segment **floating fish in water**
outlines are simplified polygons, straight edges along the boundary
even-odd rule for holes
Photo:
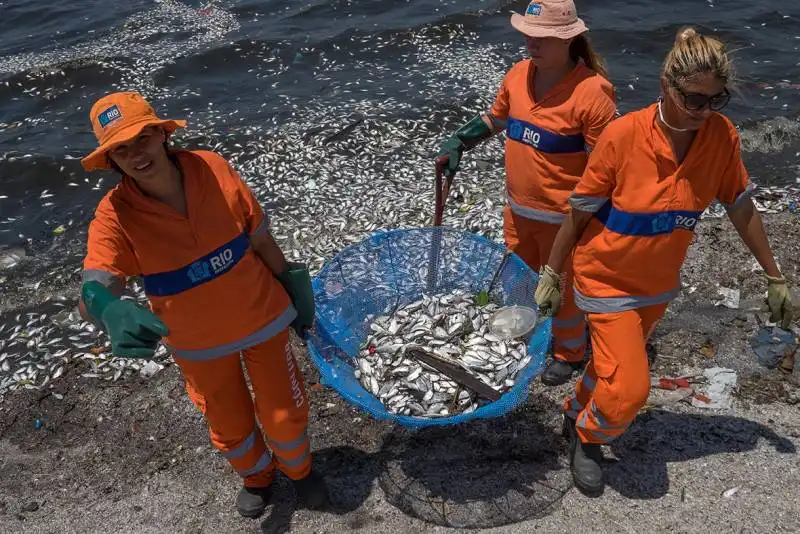
[[[363,344],[356,359],[356,375],[363,387],[377,398],[393,413],[424,417],[435,417],[472,412],[486,401],[451,378],[411,356],[408,349],[420,349],[458,366],[496,391],[502,393],[513,387],[517,375],[531,361],[524,340],[502,340],[489,332],[489,319],[498,308],[494,303],[480,307],[475,304],[475,298],[463,291],[458,290],[451,293],[430,297],[426,295],[420,300],[400,306],[391,314],[368,318],[370,334]]]

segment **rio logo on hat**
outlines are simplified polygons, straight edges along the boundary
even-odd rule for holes
[[[542,4],[532,3],[527,7],[526,14],[527,15],[540,16],[542,7],[541,5]]]
[[[122,118],[122,113],[117,105],[113,105],[102,112],[98,117],[98,121],[101,127],[105,128],[111,123]]]

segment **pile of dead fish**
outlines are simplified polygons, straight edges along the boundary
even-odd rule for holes
[[[514,386],[517,375],[531,360],[524,342],[520,340],[503,340],[489,332],[489,319],[498,307],[491,303],[484,306],[477,306],[473,297],[462,291],[457,291],[433,297],[425,296],[420,300],[400,306],[394,313],[368,319],[370,332],[357,358],[356,376],[364,388],[381,401],[391,413],[425,417],[433,417],[472,412],[486,401],[464,386],[433,368],[409,356],[409,349],[417,348],[457,365],[501,394]]]
[[[148,376],[164,367],[156,361],[113,357],[107,336],[93,324],[83,321],[65,298],[57,297],[48,303],[49,313],[23,313],[10,317],[11,321],[0,323],[0,400],[6,392],[18,389],[36,389],[43,388],[69,371],[72,375],[114,381],[136,374]],[[156,360],[163,360],[167,355],[167,349],[161,344],[156,353]]]

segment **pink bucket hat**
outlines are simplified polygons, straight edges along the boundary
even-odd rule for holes
[[[573,0],[533,0],[528,6],[524,15],[517,13],[512,14],[511,23],[514,28],[526,35],[535,38],[554,37],[562,39],[569,39],[589,30],[583,20],[577,17],[575,5]]]

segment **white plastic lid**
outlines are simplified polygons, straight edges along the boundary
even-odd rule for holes
[[[523,306],[513,305],[501,309],[494,313],[490,320],[489,327],[491,332],[495,335],[504,339],[510,339],[520,337],[527,334],[535,328],[537,320],[537,311],[532,308]]]

